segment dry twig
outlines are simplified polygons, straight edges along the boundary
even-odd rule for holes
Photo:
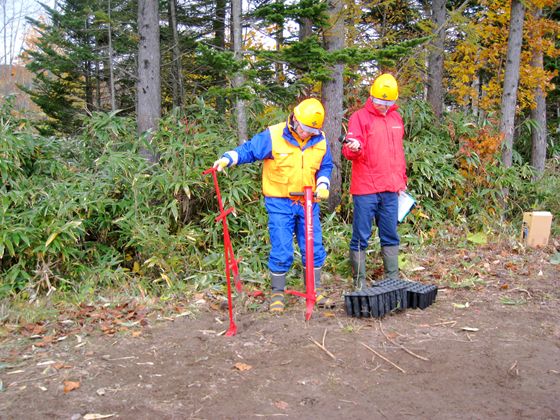
[[[431,326],[441,326],[450,325],[452,328],[458,322],[454,320],[450,321],[436,323]]]
[[[406,371],[388,359],[380,354],[376,351],[364,343],[362,342],[359,343],[361,344],[376,355],[390,364],[396,368],[403,373],[406,373]]]
[[[515,288],[511,290],[513,291],[517,291],[525,293],[528,295],[529,299],[532,299],[532,295],[531,294],[528,290],[521,288]]]
[[[510,368],[509,367],[508,373],[513,376],[519,376],[519,371],[517,367],[518,361],[516,360]]]
[[[334,360],[336,360],[336,358],[331,352],[327,350],[325,346],[313,339],[314,338],[309,337],[309,340],[319,347],[321,349],[327,354]]]
[[[409,354],[417,358],[425,361],[429,361],[429,359],[425,357],[419,355],[406,348],[406,347],[398,343],[397,343],[386,335],[382,327],[381,321],[379,324],[382,333],[389,342],[400,348]]]

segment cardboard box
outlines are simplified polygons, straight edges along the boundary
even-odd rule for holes
[[[547,211],[535,211],[531,212],[523,212],[523,220],[521,236],[522,242],[526,245],[532,247],[547,246],[550,234],[552,221],[552,214]]]

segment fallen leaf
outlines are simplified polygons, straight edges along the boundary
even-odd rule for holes
[[[479,232],[475,234],[471,234],[467,235],[467,240],[470,242],[477,244],[482,245],[487,243],[487,237],[485,233],[483,232]]]
[[[388,338],[393,339],[397,338],[398,334],[394,332],[387,332],[386,334]]]
[[[505,290],[509,288],[509,285],[507,284],[503,284],[500,286],[500,290],[501,289]]]
[[[251,367],[253,366],[243,363],[239,362],[234,365],[234,366],[237,370],[242,371],[247,371],[253,368]]]
[[[287,402],[280,400],[274,403],[275,406],[280,409],[285,410],[288,408],[289,408],[289,404]]]
[[[137,337],[141,336],[142,332],[141,330],[139,331],[133,331],[132,333],[132,337]]]
[[[90,420],[103,419],[112,417],[116,415],[116,413],[108,414],[103,414],[91,413],[87,413],[89,414],[85,414],[83,417],[84,420]]]
[[[34,344],[37,347],[44,347],[50,344],[51,344],[54,339],[54,336],[45,336],[41,342],[38,342]]]
[[[67,393],[79,388],[80,386],[80,382],[72,381],[64,381],[64,392]]]
[[[58,370],[63,369],[68,369],[72,367],[71,365],[68,365],[61,362],[55,363],[53,367]]]

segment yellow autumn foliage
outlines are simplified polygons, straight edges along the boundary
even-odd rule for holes
[[[465,25],[464,32],[469,35],[460,41],[445,63],[448,76],[448,90],[454,96],[457,103],[462,106],[476,106],[487,112],[497,110],[501,103],[506,53],[509,33],[510,7],[511,2],[507,0],[481,0],[482,9]],[[550,83],[556,72],[533,67],[532,62],[535,52],[541,51],[546,57],[558,57],[560,53],[555,41],[560,34],[560,23],[543,17],[536,17],[535,11],[539,8],[554,6],[555,0],[529,0],[526,4],[526,9],[523,33],[524,39],[521,56],[520,78],[518,90],[518,112],[535,107],[534,92],[536,87],[540,87],[546,93],[555,87]]]

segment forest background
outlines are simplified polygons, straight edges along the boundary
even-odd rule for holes
[[[406,273],[408,258],[429,242],[447,243],[449,247],[483,243],[505,235],[519,237],[522,211],[547,210],[554,214],[553,235],[558,233],[560,148],[558,75],[560,46],[560,11],[553,0],[409,1],[349,1],[131,0],[59,0],[44,5],[41,17],[28,17],[23,51],[13,49],[14,23],[25,16],[16,0],[0,0],[3,17],[0,38],[4,51],[0,73],[0,279],[0,297],[5,302],[29,302],[45,295],[89,299],[100,289],[113,288],[144,296],[152,293],[167,297],[225,284],[221,223],[215,222],[218,207],[211,177],[201,175],[218,156],[270,125],[286,118],[292,106],[308,96],[321,99],[328,113],[324,127],[335,161],[330,201],[322,205],[324,238],[329,255],[324,271],[348,277],[347,251],[351,230],[351,198],[348,193],[350,164],[341,157],[339,140],[350,114],[361,106],[375,77],[382,72],[393,72],[400,84],[399,102],[405,123],[408,188],[420,204],[399,228],[403,244],[401,267]],[[219,178],[225,206],[237,210],[228,220],[232,241],[244,281],[266,288],[268,243],[266,216],[261,200],[259,164],[230,170]],[[374,234],[370,253],[378,252],[379,244]]]

